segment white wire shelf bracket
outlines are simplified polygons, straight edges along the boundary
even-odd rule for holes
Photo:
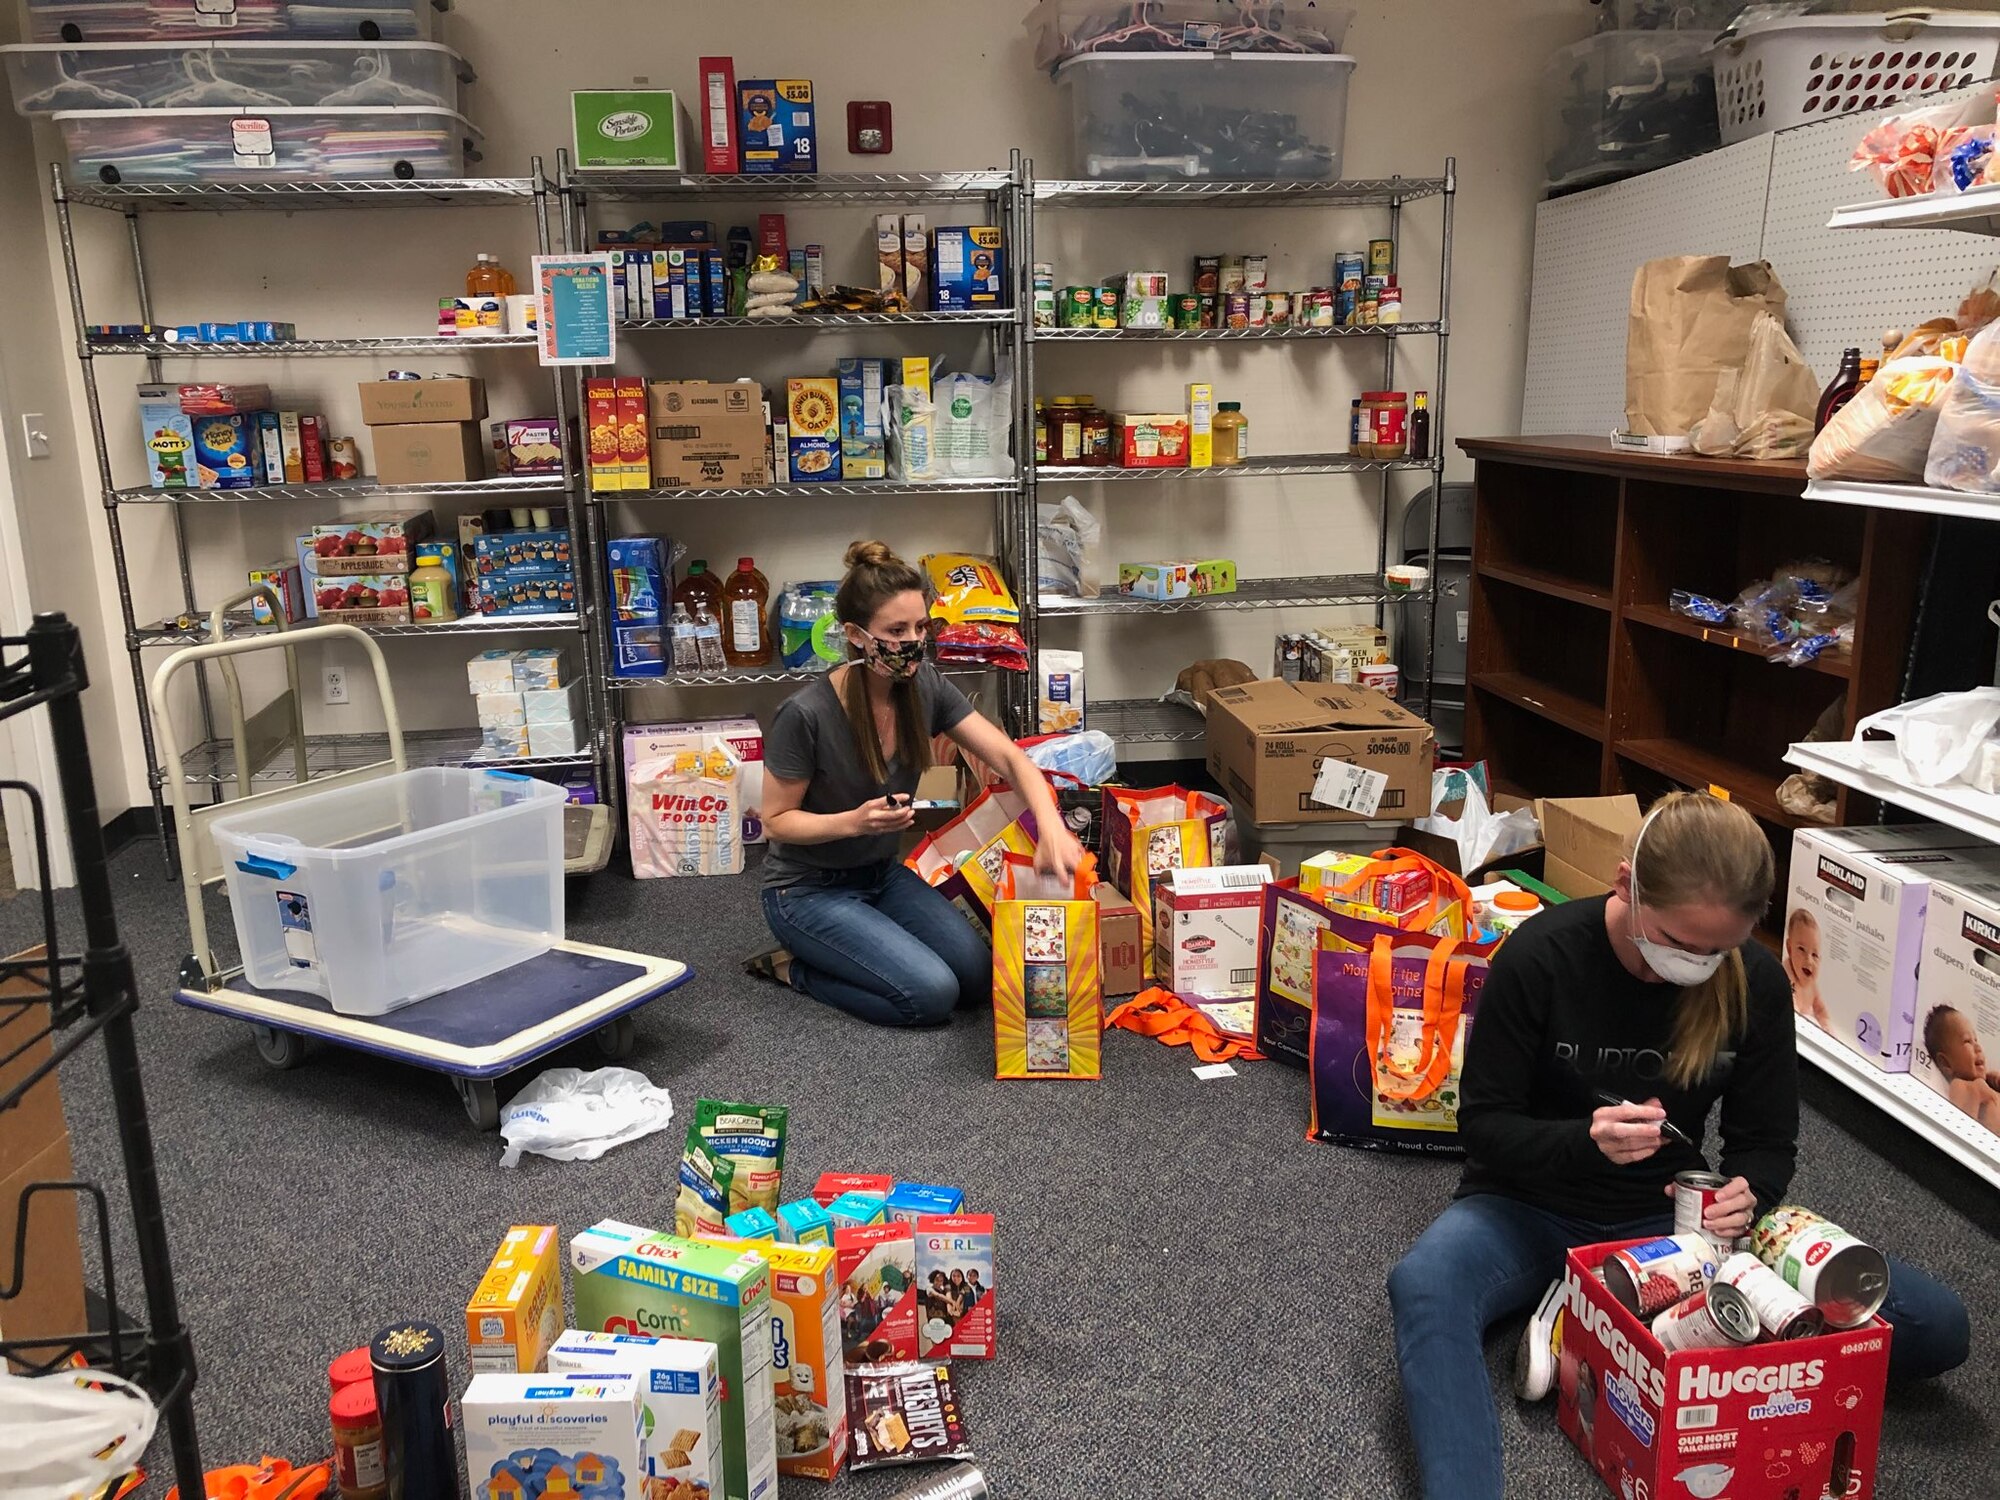
[[[2000,1187],[2000,1136],[1986,1129],[1909,1073],[1884,1073],[1804,1017],[1794,1017],[1800,1055],[1995,1187]]]
[[[1832,481],[1811,481],[1804,489],[1804,498],[1832,503],[1900,510],[1934,515],[1986,520],[2000,520],[2000,494],[1981,494],[1930,488],[1921,485]]]
[[[965,201],[992,198],[1015,184],[1012,173],[1000,170],[921,174],[865,173],[800,175],[681,175],[630,170],[573,168],[564,185],[605,201],[630,202],[692,200],[866,202],[917,199],[932,201]]]
[[[1010,308],[980,309],[960,311],[925,311],[890,313],[798,313],[791,316],[765,319],[735,316],[717,316],[677,319],[620,320],[620,333],[681,332],[731,330],[786,331],[792,332],[859,327],[892,328],[901,325],[948,325],[980,327],[1013,325],[1020,318],[1017,310]]]
[[[249,503],[297,500],[332,501],[411,498],[427,496],[489,498],[503,504],[509,496],[563,495],[567,488],[562,476],[554,474],[407,485],[384,485],[372,480],[341,481],[294,485],[262,485],[244,489],[150,488],[120,489],[106,492],[106,499],[118,504],[157,503]]]
[[[524,633],[575,633],[580,627],[580,617],[575,613],[498,617],[479,616],[426,623],[360,625],[364,633],[381,639],[435,636],[508,636]],[[147,624],[134,631],[134,640],[141,645],[151,646],[199,644],[213,639],[205,617],[184,617]],[[248,612],[231,612],[224,620],[224,639],[270,635],[277,629],[273,624],[257,622]],[[292,623],[293,628],[302,628],[314,621],[304,620]]]
[[[1837,209],[1827,224],[1829,228],[1875,228],[1906,229],[1939,228],[1992,236],[2000,235],[2000,184],[1980,185],[1958,194],[1940,193],[1847,206]]]
[[[1036,203],[1042,206],[1149,205],[1166,207],[1207,203],[1228,206],[1391,206],[1440,195],[1453,185],[1448,178],[1397,178],[1332,181],[1236,181],[1210,179],[1140,182],[1083,179],[1037,181],[1033,192]]]
[[[1110,466],[1039,465],[1036,470],[1036,481],[1097,482],[1155,480],[1178,483],[1214,481],[1245,478],[1380,472],[1388,470],[1429,470],[1435,466],[1432,459],[1377,460],[1341,454],[1307,454],[1252,458],[1235,465],[1218,465],[1208,468],[1126,468]]]
[[[538,345],[537,335],[512,335],[452,337],[422,335],[251,342],[168,341],[157,339],[91,339],[84,347],[89,356],[138,356],[152,359],[318,357],[366,357],[393,353],[471,355],[491,350],[533,349]]]
[[[1086,727],[1104,732],[1120,745],[1175,743],[1201,743],[1205,737],[1205,721],[1199,712],[1178,705],[1149,699],[1093,701],[1088,706]]]
[[[2000,845],[2000,797],[1961,784],[1927,788],[1908,781],[1893,741],[1793,743],[1786,756],[1787,763],[1857,791]]]
[[[403,737],[409,767],[462,766],[527,770],[590,769],[597,751],[594,745],[572,755],[483,758],[476,755],[482,739],[477,729],[406,731]],[[307,740],[308,781],[390,758],[386,733],[309,736]],[[182,755],[181,774],[189,785],[232,785],[236,781],[234,748],[229,740],[220,739],[201,742]],[[252,773],[252,783],[263,785],[295,783],[293,754],[286,745]],[[163,774],[156,769],[151,776],[156,785],[163,781]]]
[[[1014,494],[1019,483],[1012,479],[982,478],[926,481],[901,481],[895,480],[784,484],[714,489],[665,488],[628,491],[593,492],[589,498],[596,503],[649,500],[710,501],[736,499],[854,499],[903,496],[946,495],[968,496]]]
[[[1427,594],[1389,591],[1375,575],[1359,574],[1312,577],[1241,579],[1235,592],[1162,600],[1135,597],[1113,591],[1090,597],[1039,595],[1037,609],[1044,619],[1095,614],[1167,614],[1217,610],[1245,610],[1263,608],[1369,606],[1394,600],[1427,598]]]
[[[491,206],[520,206],[535,195],[535,181],[529,178],[392,179],[327,181],[273,179],[212,182],[63,182],[62,191],[71,203],[123,213],[177,211],[279,210]]]
[[[1216,341],[1302,340],[1331,340],[1378,337],[1432,336],[1447,331],[1442,323],[1413,321],[1351,328],[1324,328],[1305,326],[1226,328],[1217,329],[1040,327],[1032,329],[1030,336],[1035,343],[1078,340],[1095,341],[1211,340]]]

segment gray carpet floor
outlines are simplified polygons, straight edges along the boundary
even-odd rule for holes
[[[995,1083],[987,1017],[968,1013],[939,1033],[884,1033],[740,974],[738,961],[766,944],[753,877],[636,883],[608,871],[572,894],[572,936],[687,959],[698,978],[641,1014],[636,1065],[674,1094],[677,1128],[701,1095],[787,1103],[793,1112],[787,1180],[798,1188],[826,1170],[876,1171],[963,1185],[973,1206],[998,1214],[1001,1358],[962,1373],[972,1441],[1002,1498],[1217,1495],[1379,1500],[1416,1494],[1383,1289],[1386,1271],[1452,1192],[1456,1166],[1307,1143],[1303,1075],[1273,1063],[1243,1064],[1238,1078],[1197,1082],[1188,1052],[1122,1033],[1108,1039],[1101,1083]],[[429,1318],[452,1330],[463,1385],[462,1307],[505,1225],[556,1221],[566,1235],[603,1217],[654,1224],[669,1218],[678,1139],[659,1135],[584,1165],[533,1159],[503,1171],[496,1137],[474,1134],[449,1086],[434,1076],[327,1049],[285,1075],[265,1068],[243,1029],[168,1001],[185,938],[178,895],[148,844],[116,859],[119,911],[146,1001],[138,1022],[180,1291],[201,1367],[196,1411],[208,1463],[326,1451],[325,1363],[393,1319]],[[1945,1380],[1892,1397],[1877,1495],[1893,1500],[1989,1495],[2000,1438],[2000,1277],[1995,1277],[2000,1195],[1808,1068],[1798,1196],[1865,1237],[1923,1264],[1967,1295],[1974,1319],[1974,1361]],[[1512,1497],[1588,1500],[1605,1493],[1556,1428],[1552,1407],[1524,1408],[1501,1398]],[[100,1052],[66,1065],[63,1079],[80,1172],[119,1180]],[[0,903],[0,952],[34,939],[29,902]],[[842,1480],[847,1494],[887,1496],[911,1475]],[[1511,1369],[1513,1330],[1496,1331],[1488,1350],[1496,1383]],[[136,1299],[137,1277],[128,1259],[121,1287]]]

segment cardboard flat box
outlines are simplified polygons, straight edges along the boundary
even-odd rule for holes
[[[478,422],[488,415],[484,382],[478,377],[359,382],[363,424],[373,426],[419,423]]]
[[[485,448],[478,425],[470,421],[441,421],[403,424],[376,428],[373,433],[377,482],[384,484],[451,483],[485,478]]]
[[[754,382],[723,383],[655,381],[648,384],[650,450],[653,484],[660,488],[716,489],[762,486],[768,482],[763,415],[764,390]]]
[[[1331,684],[1296,684],[1270,678],[1212,692],[1206,721],[1206,765],[1237,809],[1255,823],[1333,822],[1427,816],[1436,739],[1431,726],[1383,695],[1368,689]],[[1312,795],[1323,765],[1332,760],[1384,778],[1379,784],[1368,778],[1373,795],[1349,807],[1329,806]]]
[[[81,1331],[85,1325],[84,1275],[75,1195],[67,1193],[41,1193],[34,1198],[28,1219],[24,1282],[19,1297],[0,1303],[0,1339],[57,1338]],[[31,1183],[69,1180],[73,1175],[59,1082],[52,1072],[28,1091],[0,1125],[0,1269],[0,1276],[10,1276],[14,1261],[21,1194]],[[12,1018],[1,1034],[0,1052],[12,1052],[47,1025],[47,1007],[36,1005],[6,1012]],[[46,1037],[0,1067],[0,1091],[9,1090],[47,1061],[52,1048]],[[38,987],[17,979],[0,990],[11,1000],[39,993]],[[14,957],[36,956],[41,950],[33,948]]]
[[[1637,799],[1627,794],[1609,797],[1538,799],[1535,810],[1543,832],[1545,882],[1574,900],[1605,894],[1614,885],[1619,864],[1626,858],[1643,818]]]
[[[1092,895],[1099,908],[1100,969],[1106,997],[1134,995],[1146,987],[1142,963],[1140,914],[1129,898],[1107,882],[1100,881],[1093,886]]]

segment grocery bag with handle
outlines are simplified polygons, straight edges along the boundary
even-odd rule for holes
[[[1037,840],[1034,818],[1024,799],[1010,788],[987,787],[959,815],[922,839],[905,860],[905,865],[948,899],[982,935],[990,932],[995,897],[1007,854],[1033,855]]]
[[[993,916],[993,1017],[996,1079],[1094,1079],[1101,1076],[1103,982],[1099,952],[1099,912],[1090,890],[1097,880],[1095,861],[1087,855],[1069,880],[1039,873],[1029,855],[1005,853]]]
[[[1104,789],[1103,837],[1108,881],[1131,899],[1139,912],[1143,975],[1154,977],[1152,880],[1174,868],[1199,868],[1229,863],[1230,810],[1220,798],[1174,786],[1141,790]]]

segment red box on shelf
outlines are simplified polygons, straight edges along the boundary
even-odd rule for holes
[[[741,171],[736,113],[736,87],[732,57],[704,57],[699,60],[700,94],[700,114],[704,152],[704,171],[710,174],[733,175]]]

